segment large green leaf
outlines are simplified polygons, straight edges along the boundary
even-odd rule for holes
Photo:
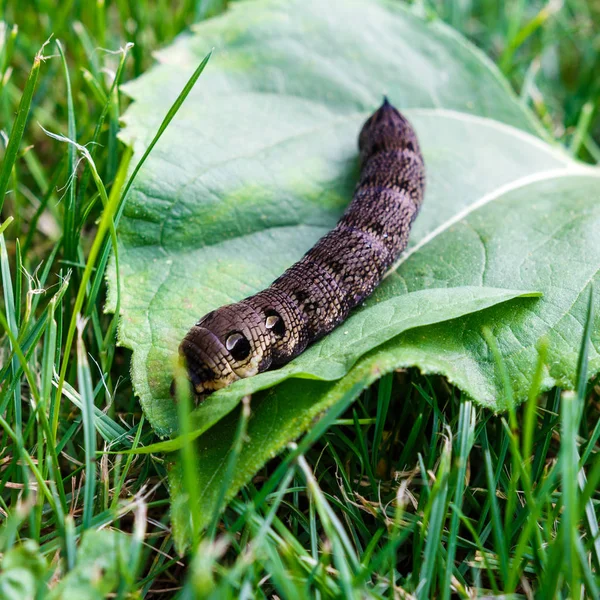
[[[208,310],[251,294],[269,284],[333,225],[350,199],[357,175],[356,140],[360,125],[385,94],[410,117],[422,143],[427,169],[427,190],[423,209],[415,224],[409,250],[370,301],[341,328],[284,369],[239,382],[211,397],[195,416],[201,429],[213,426],[200,439],[202,514],[209,519],[237,413],[222,418],[244,394],[274,386],[253,396],[250,442],[243,449],[229,497],[271,456],[304,431],[314,417],[333,404],[359,381],[365,385],[387,370],[410,365],[445,375],[481,403],[499,411],[505,407],[504,393],[481,329],[489,326],[498,341],[517,401],[526,396],[540,336],[549,339],[549,359],[543,385],[572,385],[587,293],[600,264],[598,235],[599,171],[582,167],[535,135],[538,127],[493,68],[478,52],[445,26],[416,18],[396,3],[336,0],[324,5],[316,0],[262,1],[237,3],[225,16],[203,23],[158,55],[159,65],[126,88],[135,101],[127,114],[124,136],[139,158],[173,99],[207,51],[214,46],[213,59],[141,172],[130,196],[118,231],[123,284],[120,341],[134,350],[132,377],[146,414],[158,433],[167,435],[176,429],[176,411],[168,392],[177,345],[191,324]],[[435,305],[436,288],[447,288],[448,298],[467,285],[474,301],[458,310],[450,301]],[[543,299],[518,299],[491,307],[491,287],[505,300],[516,290],[542,291]],[[394,305],[392,327],[370,327],[385,300]],[[600,369],[599,354],[590,350],[590,374]],[[426,299],[411,316],[413,292]],[[339,354],[341,345],[360,351]],[[456,319],[485,305],[491,308]],[[115,306],[112,274],[110,305]],[[396,327],[404,318],[411,328]]]

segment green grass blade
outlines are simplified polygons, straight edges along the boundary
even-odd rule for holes
[[[561,442],[559,456],[561,471],[562,504],[563,510],[561,524],[563,547],[563,556],[564,572],[570,583],[571,589],[571,594],[576,595],[579,583],[580,572],[577,545],[579,514],[578,474],[579,468],[579,461],[577,453],[578,414],[579,410],[577,399],[577,395],[571,392],[563,392],[561,406]]]
[[[503,584],[506,585],[508,578],[508,550],[505,540],[500,511],[496,495],[496,488],[494,482],[494,476],[489,448],[484,453],[486,475],[492,518],[492,532],[494,537],[496,553],[499,559],[499,563],[502,577]]]
[[[61,365],[58,384],[57,397],[61,397],[69,361],[70,352],[74,338],[78,318],[83,305],[87,287],[93,271],[95,263],[104,241],[105,236],[109,230],[114,229],[114,219],[119,200],[118,194],[112,194],[109,202],[104,185],[100,178],[95,165],[88,151],[71,140],[47,132],[52,138],[75,145],[87,160],[90,167],[99,192],[103,200],[104,208],[95,238],[89,253],[85,268],[82,275],[80,284],[73,308],[63,352],[64,359]],[[58,425],[58,411],[56,411],[52,426],[55,436]]]
[[[246,437],[247,426],[251,415],[250,406],[250,396],[245,396],[242,400],[242,405],[238,424],[235,435],[224,470],[223,481],[218,493],[215,505],[215,511],[211,522],[207,530],[207,538],[211,540],[215,538],[219,516],[224,508],[224,501],[231,478],[233,475],[237,461]],[[198,468],[198,463],[193,467]]]
[[[121,443],[126,445],[130,445],[127,439],[128,431],[107,415],[97,406],[93,406],[95,428],[105,441],[109,444]],[[67,383],[65,383],[63,389],[63,395],[79,409],[83,412],[85,401],[80,393]]]
[[[335,421],[349,406],[355,399],[365,386],[364,382],[360,381],[351,387],[338,403],[332,407],[302,439],[296,446],[293,446],[291,450],[276,468],[269,479],[262,487],[253,499],[252,510],[255,511],[264,503],[268,495],[272,493],[277,487],[281,481],[290,465],[300,454],[305,454],[310,447],[328,430]],[[230,528],[232,532],[237,532],[243,525],[245,521],[244,515]]]
[[[69,180],[67,186],[64,210],[63,232],[64,248],[64,255],[66,260],[75,260],[76,254],[75,244],[77,239],[76,224],[76,214],[77,208],[75,200],[76,196],[75,173],[76,146],[69,144],[67,150],[67,173]],[[62,63],[64,73],[66,89],[67,111],[67,138],[74,141],[76,140],[76,131],[75,112],[72,94],[71,81],[64,51],[61,43],[57,39],[56,44]]]
[[[27,122],[38,77],[43,56],[43,51],[47,41],[37,53],[20,101],[15,121],[11,131],[8,143],[0,171],[0,212],[1,212],[8,186],[16,160]]]
[[[179,110],[206,66],[212,55],[212,49],[203,59],[188,81],[163,120],[151,142],[134,169],[126,184],[121,199],[125,200],[130,189],[139,171],[166,129]],[[117,223],[122,212],[123,206],[123,202],[121,204],[117,218]]]
[[[430,592],[434,583],[439,562],[439,554],[441,538],[444,524],[447,514],[447,506],[448,482],[451,460],[451,441],[446,441],[443,448],[439,467],[436,473],[436,479],[431,491],[423,522],[423,530],[422,535],[426,536],[423,560],[419,575],[419,584],[417,590],[417,599],[424,600],[430,597]]]
[[[522,455],[526,463],[528,471],[531,472],[531,462],[529,459],[532,453],[535,428],[535,421],[537,404],[542,382],[543,374],[548,352],[548,344],[547,340],[542,340],[538,346],[538,358],[534,375],[530,388],[525,409],[522,431]]]
[[[83,517],[82,525],[84,530],[91,527],[94,510],[96,479],[96,430],[94,424],[94,396],[90,370],[84,343],[82,337],[84,324],[80,323],[78,330],[77,351],[77,377],[82,403],[82,414],[84,433],[85,470],[85,481],[84,494]]]
[[[474,442],[475,422],[475,412],[471,400],[461,401],[458,424],[458,451],[454,461],[457,466],[455,490],[453,502],[454,506],[462,506],[464,495],[466,472],[469,455]],[[459,520],[460,514],[453,510],[450,523],[448,536],[446,569],[442,589],[442,598],[446,600],[450,598],[451,583],[457,544]]]
[[[594,289],[591,283],[590,288],[583,336],[578,359],[576,382],[577,380],[577,395],[581,403],[583,403],[586,395],[589,349],[593,325],[593,320],[594,316],[593,312],[594,306],[593,302],[594,298]]]
[[[379,457],[380,447],[382,443],[384,428],[388,413],[391,397],[394,374],[390,373],[381,378],[378,383],[376,423],[373,438],[372,469],[376,470]]]
[[[16,314],[18,309],[15,305],[15,301],[13,293],[13,286],[7,249],[5,241],[4,234],[0,234],[0,269],[5,311],[6,311],[7,331],[11,332],[11,351],[15,351],[13,340],[18,339],[18,331],[17,318]],[[15,428],[17,435],[21,435],[22,423],[21,390],[20,381],[18,380],[19,362],[15,354],[12,360],[12,372],[15,379],[14,384],[13,398],[14,402],[13,407],[15,419]]]
[[[195,445],[189,438],[189,434],[187,430],[189,426],[192,400],[186,372],[183,366],[177,362],[174,369],[176,386],[176,397],[179,423],[179,427],[182,432],[182,436],[187,442],[182,445],[180,456],[183,474],[183,483],[188,496],[189,505],[196,508],[199,504],[200,492],[195,473],[196,475],[199,465]],[[195,547],[199,541],[200,535],[200,528],[198,524],[197,509],[192,508],[190,518],[192,533],[192,541]]]
[[[578,156],[580,150],[583,145],[592,124],[592,118],[594,114],[595,107],[593,102],[589,101],[583,105],[575,130],[574,134],[569,147],[570,152],[574,156]]]

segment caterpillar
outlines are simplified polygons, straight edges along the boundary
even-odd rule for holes
[[[285,364],[304,351],[306,347],[328,333],[346,319],[351,310],[372,293],[396,258],[406,247],[411,227],[422,202],[425,185],[424,162],[415,131],[405,117],[385,98],[381,107],[368,118],[359,135],[360,175],[353,199],[334,229],[324,236],[296,263],[287,270],[266,289],[237,303],[224,306],[205,315],[188,332],[179,346],[180,359],[186,364],[189,381],[197,401],[239,379]]]

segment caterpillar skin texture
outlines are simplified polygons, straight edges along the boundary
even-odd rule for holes
[[[198,400],[238,379],[247,377],[288,362],[345,320],[352,309],[371,294],[399,253],[405,249],[411,227],[422,202],[425,183],[424,163],[415,132],[406,118],[385,99],[383,105],[366,121],[359,135],[361,173],[352,201],[336,226],[268,288],[235,304],[224,306],[207,314],[190,329],[178,349],[187,367],[189,379]]]

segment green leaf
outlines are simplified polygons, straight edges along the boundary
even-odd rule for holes
[[[77,551],[77,560],[74,568],[66,574],[47,596],[49,599],[74,600],[84,598],[92,600],[101,600],[116,590],[118,584],[123,578],[123,573],[130,569],[130,551],[132,543],[130,537],[118,531],[112,530],[94,530],[90,529],[83,534],[80,546]]]
[[[600,268],[599,215],[600,173],[582,166],[542,139],[539,127],[489,62],[447,26],[417,18],[397,3],[333,0],[326,10],[315,0],[237,2],[226,15],[203,23],[158,54],[159,65],[125,88],[134,100],[126,115],[123,139],[133,145],[137,159],[144,153],[162,116],[203,55],[214,46],[211,62],[134,182],[119,228],[119,255],[122,279],[120,342],[133,349],[132,379],[147,416],[159,435],[171,434],[177,427],[177,412],[169,393],[172,362],[185,331],[205,312],[263,289],[332,227],[351,198],[358,171],[356,141],[361,124],[386,94],[414,123],[423,149],[427,171],[427,195],[412,233],[410,247],[370,301],[343,326],[284,369],[239,382],[211,397],[196,413],[198,429],[210,428],[197,440],[200,460],[200,512],[210,518],[237,421],[237,410],[226,415],[244,394],[273,386],[253,395],[248,435],[225,499],[230,498],[267,460],[309,427],[314,419],[360,381],[362,386],[403,365],[443,374],[479,403],[498,411],[506,408],[505,390],[482,332],[486,326],[498,344],[516,402],[526,398],[536,366],[536,345],[542,336],[549,341],[541,387],[573,386],[586,308],[586,289]],[[509,296],[512,290],[542,291],[543,299],[516,299],[496,305],[487,298],[491,287]],[[454,294],[465,286],[476,303],[459,310],[446,300],[433,307],[434,294]],[[184,532],[185,512],[174,467],[171,478],[176,528]],[[592,334],[588,370],[590,377],[600,369],[597,334]],[[376,313],[393,306],[393,327],[377,326]],[[109,277],[109,308],[117,306],[114,267]],[[429,299],[412,315],[414,293]],[[600,331],[598,319],[591,331]]]
[[[19,600],[37,597],[45,589],[45,581],[48,577],[48,566],[44,558],[40,553],[38,545],[32,540],[26,540],[21,544],[12,548],[3,554],[1,563],[0,582],[0,597],[4,600]]]
[[[497,411],[508,409],[504,387],[496,372],[497,366],[481,333],[484,327],[489,327],[500,350],[507,369],[514,399],[519,402],[525,399],[535,374],[539,341],[545,338],[548,344],[548,358],[542,374],[542,390],[557,385],[568,388],[575,387],[580,343],[584,334],[590,286],[598,277],[600,266],[600,242],[597,232],[600,222],[600,169],[582,169],[577,171],[565,170],[526,181],[473,211],[428,240],[403,260],[395,274],[397,289],[411,291],[440,285],[439,277],[451,275],[452,285],[471,285],[512,286],[523,285],[543,291],[543,299],[532,305],[519,301],[466,317],[447,326],[440,324],[423,331],[410,332],[396,339],[392,345],[398,361],[420,363],[431,358],[439,365],[438,370],[481,403]],[[600,369],[600,356],[596,349],[600,340],[600,320],[596,317],[588,359],[588,375],[593,377]]]

